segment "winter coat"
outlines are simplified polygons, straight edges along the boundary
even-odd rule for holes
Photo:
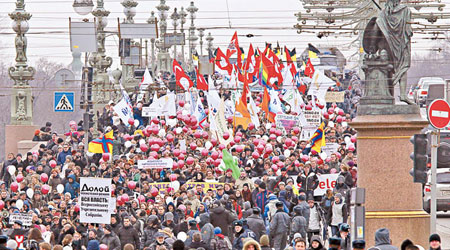
[[[302,238],[306,239],[307,232],[306,231],[307,227],[307,223],[306,218],[300,215],[296,215],[292,220],[291,227],[291,232],[290,234],[292,239],[295,233],[300,233],[302,237]]]
[[[142,243],[144,246],[148,246],[152,244],[155,240],[155,236],[159,229],[156,227],[148,227],[144,230],[144,234],[142,239]]]
[[[253,214],[253,210],[252,210],[250,202],[246,201],[245,203],[244,201],[243,208],[244,206],[244,211],[242,213],[243,218],[247,218]]]
[[[210,215],[206,213],[204,213],[200,215],[200,220],[199,224],[201,227],[201,233],[203,242],[204,242],[209,246],[211,241],[214,237],[214,227],[210,222]]]
[[[244,185],[244,184],[248,184],[249,188],[251,189],[255,188],[254,187],[253,183],[251,179],[247,177],[243,178],[245,179],[238,178],[240,179],[236,180],[235,185],[237,190],[242,190]]]
[[[244,245],[244,239],[249,238],[256,240],[255,237],[256,235],[250,230],[246,229],[242,229],[240,233],[235,234],[235,238],[233,241],[232,249],[235,250],[242,250]]]
[[[264,214],[265,212],[265,205],[266,205],[268,201],[268,197],[270,193],[268,190],[266,190],[262,192],[258,192],[256,195],[256,202],[255,202],[258,208],[260,208],[261,212],[261,214]]]
[[[230,236],[229,231],[228,229],[232,222],[238,218],[228,211],[224,209],[226,208],[219,206],[218,207],[211,209],[210,217],[211,223],[214,227],[220,227],[222,231],[222,233],[226,236]]]
[[[274,215],[270,224],[270,233],[271,235],[282,234],[288,234],[289,232],[290,227],[291,223],[291,219],[289,215],[281,209],[279,209]]]
[[[320,236],[318,235],[313,235],[311,238],[311,242],[314,241],[318,242],[319,244],[320,245],[316,248],[312,248],[311,246],[307,249],[310,250],[326,250],[326,248],[324,248],[323,243]]]
[[[266,230],[264,222],[261,216],[254,214],[253,214],[247,218],[247,224],[250,230],[252,230],[255,234],[256,240],[259,240],[262,235],[266,233]]]
[[[340,172],[340,174],[339,175],[344,177],[344,183],[350,188],[352,188],[354,184],[353,182],[353,178],[350,172],[348,171],[344,172]]]
[[[121,244],[121,248],[122,250],[124,246],[129,243],[135,246],[135,249],[139,249],[140,247],[139,236],[139,232],[131,225],[127,227],[123,226],[122,227],[119,231],[117,236],[119,237]]]
[[[199,232],[196,228],[194,229],[190,229],[187,233],[187,239],[185,241],[185,246],[189,246],[193,241],[193,237],[194,233]]]
[[[73,183],[67,182],[65,186],[64,193],[68,192],[69,193],[71,194],[71,199],[73,199],[77,197],[79,193],[78,190],[80,187],[79,183],[75,181],[77,180],[76,179],[75,175],[72,174],[67,177],[73,180]]]
[[[250,240],[246,240],[244,245],[242,249],[244,250],[248,250],[250,245],[254,245],[256,250],[261,250],[260,244],[256,241],[252,239],[248,239]]]
[[[205,250],[209,250],[210,249],[208,245],[203,241],[203,240],[199,242],[193,242],[189,245],[189,249],[193,248],[196,249],[201,248],[201,247],[205,249]]]
[[[304,173],[300,176],[297,177],[297,183],[301,183],[301,187],[307,191],[314,191],[317,187],[319,183],[317,175],[316,175],[311,169],[307,175]]]
[[[225,238],[223,234],[218,234],[211,240],[210,247],[211,250],[227,250],[231,249],[232,246],[228,239]]]
[[[119,238],[112,232],[109,234],[105,234],[101,237],[100,242],[102,244],[103,244],[107,245],[109,250],[121,250],[121,246]]]
[[[63,165],[66,161],[66,156],[71,156],[71,150],[64,151],[64,150],[60,152],[57,157],[57,165]]]
[[[392,245],[391,245],[389,233],[389,230],[385,228],[380,228],[382,229],[378,229],[375,234],[375,247],[376,247],[381,250],[398,250],[398,248]]]
[[[330,225],[337,226],[342,223],[347,223],[348,212],[347,211],[347,205],[342,201],[340,201],[340,203],[333,202],[332,208],[332,212],[331,223]]]

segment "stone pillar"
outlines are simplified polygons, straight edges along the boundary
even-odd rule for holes
[[[421,118],[418,106],[414,105],[361,105],[358,110],[358,115],[350,125],[358,131],[358,142],[357,146],[358,156],[358,187],[366,188],[365,219],[365,238],[367,242],[366,247],[374,246],[375,232],[378,228],[387,227],[390,231],[393,245],[400,247],[402,241],[408,238],[413,240],[415,244],[419,244],[426,247],[428,243],[430,216],[423,210],[422,199],[422,184],[413,182],[413,178],[409,173],[413,165],[410,155],[413,151],[413,145],[409,140],[412,135],[420,132],[428,123]]]

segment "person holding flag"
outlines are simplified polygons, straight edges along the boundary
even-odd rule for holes
[[[88,151],[92,153],[102,153],[100,154],[106,153],[110,153],[111,155],[113,148],[113,142],[114,138],[113,134],[113,130],[110,130],[110,131],[106,133],[101,137],[90,142],[88,147]]]

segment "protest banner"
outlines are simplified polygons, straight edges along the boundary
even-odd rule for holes
[[[312,110],[306,110],[304,111],[304,115],[306,119],[306,121],[308,126],[314,126],[317,128],[319,125],[320,127],[321,119],[321,115],[320,111]]]
[[[310,140],[312,136],[317,129],[317,126],[303,126],[301,131],[299,140],[302,141],[306,141]]]
[[[155,169],[172,168],[173,166],[173,159],[171,158],[163,158],[159,159],[152,159],[142,160],[138,160],[138,169]]]
[[[319,183],[317,187],[314,191],[314,196],[321,196],[325,194],[327,189],[329,189],[333,190],[336,184],[336,180],[339,175],[340,174],[320,174],[322,175],[317,175]],[[297,176],[290,176],[293,180],[294,181],[294,185],[297,189],[301,189],[301,183],[297,183]]]
[[[301,127],[300,116],[278,114],[275,118],[276,127],[280,129],[285,131],[286,133],[290,133],[291,130],[295,127]]]
[[[326,153],[328,157],[331,156],[332,153],[336,153],[339,147],[339,144],[337,143],[328,143],[324,146],[322,146],[321,150]]]
[[[111,180],[113,179],[107,178],[93,178],[81,177],[80,180],[80,223],[91,223],[110,224],[111,212]]]
[[[340,103],[344,102],[344,100],[345,92],[343,91],[336,92],[332,91],[328,91],[325,96],[325,101],[328,103]]]
[[[23,226],[31,226],[32,224],[32,214],[24,213],[11,213],[9,216],[9,224],[14,224],[15,221],[21,221],[23,224]]]
[[[215,191],[219,185],[224,185],[224,183],[212,182],[188,182],[184,184],[186,187],[186,189],[190,189],[192,188],[196,189],[197,186],[201,186],[205,192],[209,189],[213,189],[211,190]],[[170,187],[171,182],[161,182],[159,183],[149,183],[149,187],[150,189],[154,187],[158,188],[159,191],[164,191],[168,188]]]

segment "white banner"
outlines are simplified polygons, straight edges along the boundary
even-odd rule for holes
[[[319,183],[318,187],[314,190],[314,196],[321,196],[325,194],[327,189],[329,189],[333,190],[336,184],[336,180],[339,174],[324,174],[322,175],[317,175],[318,177]]]
[[[152,159],[142,160],[138,160],[138,168],[141,169],[151,169],[168,168],[172,168],[173,166],[173,159],[171,158],[164,158],[160,159]]]
[[[317,127],[315,126],[304,126],[302,128],[299,140],[302,141],[302,140],[306,141],[310,140],[312,136],[317,129]]]
[[[23,226],[31,226],[32,224],[32,216],[31,214],[23,213],[11,213],[9,216],[9,224],[14,224],[15,221],[21,221],[23,224]]]
[[[287,132],[288,133],[295,127],[301,127],[301,123],[300,118],[302,117],[298,116],[290,115],[278,114],[275,118],[276,127]]]
[[[111,212],[113,209],[109,206],[111,206],[111,178],[92,178],[80,177],[80,199],[79,197],[80,204],[80,223],[91,223],[110,224]]]
[[[315,126],[316,128],[320,126],[321,122],[321,113],[320,111],[310,110],[305,110],[304,113],[304,115],[306,119],[307,125],[311,126]]]
[[[142,108],[142,117],[166,116],[175,116],[176,114],[176,106],[175,101],[176,97],[174,93],[170,93],[168,94],[163,96],[153,101],[153,102],[150,106]]]
[[[345,91],[333,92],[335,91],[327,91],[325,97],[325,101],[328,103],[334,103],[332,102],[340,103],[344,102],[345,96]]]
[[[324,146],[322,146],[321,150],[326,153],[328,157],[332,155],[330,154],[337,152],[338,147],[339,149],[339,144],[337,143],[328,143]]]

